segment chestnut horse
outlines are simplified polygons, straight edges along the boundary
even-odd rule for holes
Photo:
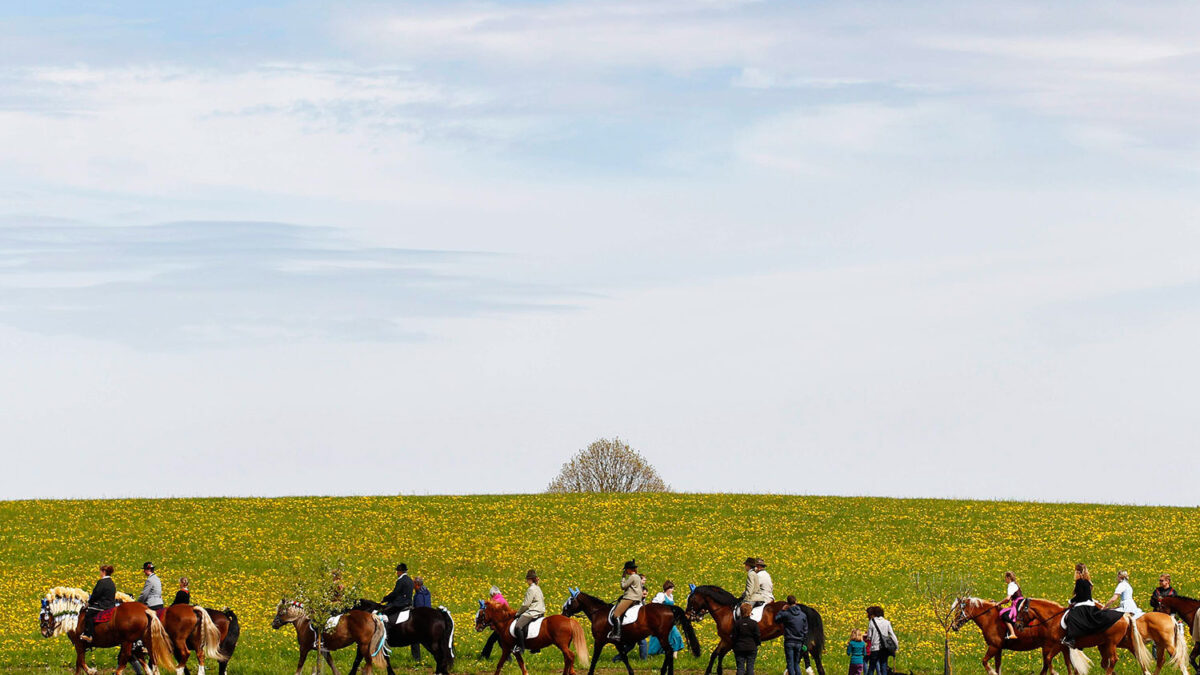
[[[332,652],[353,645],[357,646],[354,668],[365,658],[364,672],[370,674],[374,668],[385,668],[391,674],[392,670],[385,656],[386,630],[381,619],[371,613],[360,610],[351,610],[339,616],[335,625],[330,630],[321,630],[321,650],[334,675],[340,675],[332,657]],[[300,603],[285,599],[280,602],[271,627],[277,629],[290,622],[295,627],[300,655],[295,675],[301,675],[302,669],[310,651],[316,648],[316,635],[307,614]]]
[[[693,587],[687,601],[686,613],[689,619],[697,621],[705,614],[711,614],[717,626],[719,641],[710,658],[705,674],[710,675],[715,660],[718,675],[723,672],[723,658],[732,648],[732,637],[735,607],[739,604],[737,598],[719,586],[703,585]],[[804,604],[799,604],[806,617],[809,627],[807,650],[803,653],[807,667],[809,654],[815,662],[819,675],[825,675],[822,660],[825,637],[822,618],[817,610]],[[783,626],[775,621],[775,614],[786,606],[786,602],[778,601],[765,605],[759,624],[761,640],[765,642],[783,635]],[[807,669],[811,674],[811,665]]]
[[[691,622],[682,609],[678,606],[656,603],[641,606],[639,614],[634,622],[622,625],[619,640],[609,639],[609,614],[614,605],[575,589],[570,589],[570,595],[563,608],[563,615],[569,617],[581,612],[587,616],[591,624],[594,643],[588,675],[593,675],[601,653],[605,645],[611,643],[618,649],[618,656],[625,666],[629,675],[634,675],[626,653],[646,637],[657,637],[661,645],[668,645],[671,628],[678,624],[686,638],[690,650],[694,656],[700,656],[700,646]],[[668,648],[664,650],[666,656],[659,675],[674,675],[674,652]]]
[[[1081,675],[1087,675],[1092,663],[1081,650],[1090,647],[1098,647],[1106,675],[1112,675],[1118,658],[1117,649],[1122,647],[1132,652],[1144,675],[1149,675],[1151,660],[1138,624],[1131,615],[1128,614],[1104,631],[1079,638],[1074,649],[1067,649],[1070,666]],[[1030,599],[1027,613],[1033,617],[1027,625],[1045,628],[1041,633],[1044,650],[1050,650],[1054,653],[1043,660],[1044,667],[1058,653],[1067,648],[1061,642],[1067,633],[1060,623],[1067,608],[1048,600]]]
[[[85,665],[85,652],[89,648],[119,647],[117,674],[123,673],[131,659],[134,643],[140,641],[149,647],[150,665],[143,664],[143,671],[152,672],[149,667],[174,669],[178,666],[172,656],[169,637],[154,611],[143,604],[135,602],[121,602],[113,611],[111,618],[96,625],[91,643],[79,639],[83,629],[81,618],[86,609],[88,594],[81,589],[56,587],[42,599],[39,619],[41,635],[48,637],[67,634],[76,651],[75,673],[94,675],[96,670]],[[120,598],[132,599],[126,594],[119,594]]]
[[[1002,650],[1019,651],[1030,651],[1041,648],[1043,661],[1042,675],[1053,672],[1051,660],[1058,651],[1046,646],[1045,629],[1044,625],[1027,626],[1019,625],[1015,626],[1017,639],[1006,639],[1007,629],[1000,617],[1000,604],[975,597],[964,597],[956,600],[952,610],[954,618],[951,628],[956,632],[969,622],[974,622],[979,628],[987,647],[982,662],[987,675],[1001,675]],[[995,663],[994,670],[991,663],[994,657]],[[1070,670],[1069,661],[1066,667]],[[1064,654],[1064,661],[1068,660]]]
[[[237,618],[230,609],[222,612],[187,604],[177,604],[166,608],[163,624],[172,642],[173,655],[184,673],[188,673],[187,664],[191,651],[196,652],[199,665],[198,675],[205,675],[206,659],[212,659],[218,663],[220,675],[224,675],[239,633]]]
[[[576,660],[583,667],[589,666],[589,653],[583,628],[577,620],[561,615],[543,617],[538,636],[527,638],[525,646],[533,652],[554,645],[562,652],[564,660],[563,675],[574,675]],[[505,604],[480,600],[480,608],[477,613],[475,629],[478,633],[490,627],[496,632],[502,652],[494,672],[498,675],[510,656],[517,639],[510,634],[510,628],[516,616],[515,612]],[[523,675],[528,675],[522,656],[519,652],[515,657]]]
[[[1200,612],[1196,611],[1200,608],[1200,601],[1186,596],[1168,596],[1159,598],[1160,606],[1169,612],[1180,615],[1187,625],[1191,627],[1194,645],[1190,655],[1191,664],[1195,670],[1200,671],[1200,633]]]

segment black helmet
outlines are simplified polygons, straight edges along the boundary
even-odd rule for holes
[[[638,568],[635,560],[630,560],[625,562],[623,570],[630,571],[637,571]]]
[[[395,571],[400,572],[407,572],[408,569],[406,564],[402,562],[403,563],[400,563],[396,566]]]

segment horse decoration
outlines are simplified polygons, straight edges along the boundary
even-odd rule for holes
[[[562,675],[575,675],[574,665],[589,666],[590,659],[585,633],[579,621],[562,615],[542,617],[529,625],[526,638],[526,646],[532,652],[554,645],[562,652],[564,660]],[[509,658],[517,640],[513,632],[516,614],[508,605],[480,600],[475,625],[477,633],[490,627],[496,632],[502,652],[494,672],[498,675]],[[514,655],[523,675],[528,675],[521,652]]]
[[[700,621],[705,614],[711,615],[716,623],[719,641],[712,653],[704,675],[710,675],[715,661],[718,675],[723,672],[723,658],[732,648],[735,611],[739,603],[734,595],[718,586],[691,584],[687,604],[686,615],[693,621]],[[819,675],[825,675],[822,660],[825,638],[823,620],[818,610],[803,604],[799,604],[807,619],[809,628],[807,649],[804,653],[806,668],[810,674],[814,662]],[[761,616],[757,618],[763,642],[779,637],[783,634],[783,625],[775,621],[776,614],[786,606],[786,602],[776,601],[755,609],[756,613],[761,611]]]
[[[569,589],[569,597],[564,605],[562,615],[569,617],[581,612],[587,616],[591,624],[594,643],[588,675],[593,675],[601,653],[605,645],[611,643],[617,648],[619,657],[626,667],[628,675],[634,675],[626,654],[644,638],[657,637],[660,643],[668,646],[672,627],[678,625],[685,636],[690,650],[694,656],[700,656],[700,646],[691,621],[680,606],[655,603],[632,607],[623,618],[620,639],[614,640],[609,637],[609,618],[613,605],[575,589]],[[674,675],[674,652],[666,648],[664,662],[660,669],[660,675]]]
[[[71,641],[76,651],[75,673],[94,675],[97,670],[86,665],[85,654],[89,648],[119,647],[117,674],[121,675],[133,657],[134,644],[140,642],[148,647],[149,664],[137,658],[143,671],[152,673],[161,668],[174,669],[178,666],[171,653],[170,639],[156,613],[123,592],[117,592],[118,605],[97,617],[92,643],[81,640],[82,626],[79,618],[86,608],[89,594],[81,589],[60,586],[50,589],[42,599],[39,617],[40,633],[47,638],[65,634]]]
[[[225,675],[228,662],[236,645],[240,630],[236,614],[228,608],[218,611],[194,605],[179,604],[167,608],[162,622],[171,640],[173,654],[180,668],[187,674],[187,665],[191,652],[195,652],[199,664],[198,675],[205,675],[206,659],[212,659],[218,663],[220,675]]]
[[[382,618],[386,627],[387,645],[393,648],[419,644],[425,647],[435,659],[435,675],[449,675],[454,663],[454,635],[455,625],[452,615],[446,607],[416,607],[406,610],[407,616],[394,617],[400,621],[382,615],[383,605],[369,600],[361,599],[355,605],[355,609],[370,612]],[[388,670],[392,673],[389,660]]]
[[[371,674],[375,668],[385,668],[390,675],[394,675],[386,656],[386,629],[381,618],[365,611],[354,609],[330,619],[329,623],[321,629],[320,651],[335,675],[340,675],[331,653],[352,645],[356,646],[356,655],[351,671],[352,675],[365,659],[364,673]],[[301,602],[283,599],[277,607],[276,614],[272,622],[272,628],[277,630],[288,623],[295,627],[300,656],[294,675],[301,675],[304,664],[310,652],[317,647],[317,634]]]
[[[1191,629],[1194,645],[1190,653],[1189,659],[1192,667],[1200,673],[1200,631],[1200,601],[1186,596],[1164,596],[1159,598],[1159,607],[1167,613],[1178,614]]]

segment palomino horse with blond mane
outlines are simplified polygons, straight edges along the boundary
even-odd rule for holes
[[[577,619],[559,615],[540,618],[529,626],[525,646],[534,652],[553,645],[562,652],[564,660],[563,675],[574,675],[576,662],[582,667],[589,667],[589,653],[584,630]],[[505,604],[480,600],[480,608],[477,612],[475,630],[479,632],[491,627],[496,633],[502,652],[494,672],[499,675],[503,666],[511,656],[516,640],[511,631],[516,615],[514,611]],[[515,657],[523,675],[528,673],[521,654],[517,653]]]
[[[368,612],[360,610],[351,610],[332,619],[322,630],[320,648],[323,656],[335,675],[340,675],[332,657],[332,652],[353,645],[357,647],[352,672],[365,660],[364,673],[371,674],[374,668],[385,668],[390,675],[393,671],[386,657],[386,629],[381,618]],[[308,616],[301,603],[284,599],[278,605],[276,615],[272,622],[272,628],[276,630],[286,624],[291,624],[295,627],[300,655],[295,675],[300,675],[309,652],[317,648],[317,635]]]
[[[1070,667],[1081,675],[1087,675],[1091,665],[1090,659],[1081,651],[1085,648],[1098,647],[1106,675],[1112,675],[1118,659],[1117,648],[1124,648],[1132,653],[1144,675],[1150,675],[1151,657],[1145,645],[1145,639],[1138,623],[1131,614],[1127,614],[1103,631],[1076,639],[1075,648],[1068,648],[1061,643],[1067,632],[1062,626],[1062,617],[1068,608],[1048,600],[1030,599],[1027,612],[1032,618],[1027,622],[1028,626],[1045,628],[1039,633],[1043,640],[1043,653],[1053,652],[1043,660],[1044,668],[1056,654],[1066,649]]]
[[[1191,666],[1200,672],[1200,631],[1200,601],[1186,596],[1164,596],[1159,599],[1159,606],[1167,612],[1177,614],[1191,627],[1194,645],[1190,655]]]
[[[95,625],[93,639],[90,643],[79,639],[82,632],[81,614],[86,610],[89,594],[78,588],[55,587],[42,599],[39,620],[41,634],[46,638],[64,634],[71,640],[76,652],[75,673],[94,675],[96,670],[85,665],[85,653],[88,648],[119,647],[117,674],[121,675],[133,657],[133,645],[139,641],[149,647],[150,664],[141,663],[145,672],[155,672],[159,668],[175,669],[177,665],[171,653],[170,639],[155,612],[142,603],[132,602],[133,598],[123,593],[117,593],[119,604],[111,610],[105,611]]]
[[[170,637],[174,657],[184,673],[188,672],[187,665],[191,652],[195,651],[199,665],[198,675],[205,675],[206,660],[211,659],[218,663],[220,675],[225,675],[228,660],[232,656],[240,631],[236,615],[228,608],[222,612],[188,604],[177,604],[166,608],[163,620],[164,627]]]

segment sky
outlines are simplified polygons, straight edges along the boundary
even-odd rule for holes
[[[676,491],[990,498],[1195,505],[1200,452],[1200,179],[1200,6],[1193,3],[786,2],[643,0],[388,3],[214,2],[0,2],[0,437],[6,453],[0,498],[540,492],[574,451],[618,435],[647,457]]]

